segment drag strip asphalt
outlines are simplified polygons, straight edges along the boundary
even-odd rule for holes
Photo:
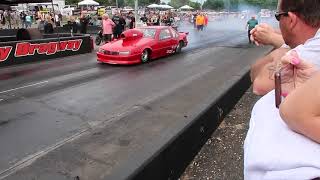
[[[190,33],[199,36],[196,41],[190,40],[190,45],[180,54],[156,60],[146,64],[131,66],[113,66],[97,63],[95,53],[45,61],[0,68],[0,141],[1,145],[0,152],[0,177],[5,176],[31,163],[37,158],[96,127],[104,126],[149,103],[174,91],[200,77],[210,72],[221,72],[228,67],[236,71],[248,65],[253,60],[240,58],[248,56],[254,48],[247,44],[246,33],[242,31],[219,31],[210,38],[203,34]],[[212,77],[223,81],[222,77]]]

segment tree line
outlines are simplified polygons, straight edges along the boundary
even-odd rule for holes
[[[276,9],[278,1],[279,0],[208,0],[204,2],[203,7],[203,8],[207,9],[218,10],[223,10],[236,11],[241,10],[246,8],[265,9],[263,8],[270,9]]]
[[[203,9],[219,10],[223,10],[236,11],[241,9],[241,7],[246,7],[246,6],[259,8],[276,9],[278,0],[197,0],[197,2],[196,2],[189,0],[172,0],[168,3],[175,8],[178,8],[184,5],[188,5],[196,9],[200,9],[201,7],[201,3],[203,3]],[[109,6],[115,6],[116,4],[116,0],[94,0],[97,1],[100,5]],[[156,4],[160,4],[160,0],[138,0],[139,4],[139,6],[144,6],[155,3]],[[118,3],[119,7],[130,6],[134,6],[134,0],[118,0]],[[82,0],[66,0],[66,4],[76,4]]]

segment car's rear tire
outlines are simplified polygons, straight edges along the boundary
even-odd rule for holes
[[[177,47],[176,48],[175,53],[180,53],[182,50],[183,45],[184,47],[184,42],[183,41],[179,41],[179,43]]]
[[[97,36],[95,40],[95,43],[97,46],[101,44],[102,38],[99,36]]]
[[[150,58],[150,51],[147,49],[143,50],[143,51],[141,55],[141,62],[144,63],[148,62]]]

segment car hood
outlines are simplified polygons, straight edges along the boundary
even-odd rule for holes
[[[143,48],[147,46],[152,44],[155,40],[150,38],[139,38],[137,39],[129,40],[121,39],[110,42],[106,44],[101,47],[102,48],[109,51],[129,51],[135,49]]]

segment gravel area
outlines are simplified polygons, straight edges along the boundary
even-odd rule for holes
[[[180,180],[239,180],[243,179],[243,144],[248,129],[250,116],[252,108],[255,103],[259,98],[253,94],[251,89],[249,89],[240,100],[229,114],[225,118],[218,128],[209,139],[195,158],[186,169],[185,173],[180,178]]]

